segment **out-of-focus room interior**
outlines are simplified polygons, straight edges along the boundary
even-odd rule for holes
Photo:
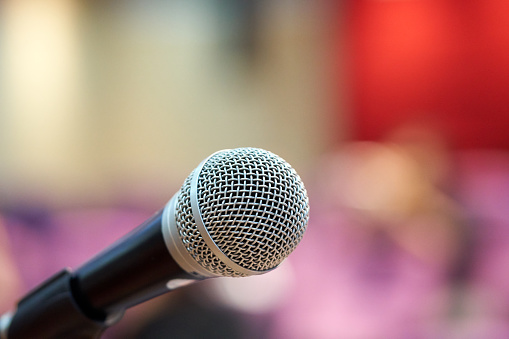
[[[267,149],[285,158],[299,172],[307,187],[311,208],[309,227],[298,249],[275,271],[258,277],[212,279],[192,285],[131,308],[120,322],[106,331],[104,338],[509,338],[509,86],[509,3],[502,0],[355,0],[333,1],[127,0],[123,1],[39,0],[6,0],[1,3],[0,48],[0,314],[11,309],[24,294],[65,266],[75,268],[162,208],[202,159],[220,149],[250,146]]]

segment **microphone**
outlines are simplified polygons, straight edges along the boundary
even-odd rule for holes
[[[191,282],[214,277],[244,277],[266,273],[277,267],[297,246],[306,230],[309,214],[309,201],[303,182],[295,170],[284,160],[271,152],[257,148],[238,148],[216,152],[200,163],[185,180],[181,188],[158,213],[73,272],[69,268],[60,272],[23,298],[14,313],[4,315],[0,320],[1,339],[74,337],[95,338],[107,327],[120,320],[126,309]]]

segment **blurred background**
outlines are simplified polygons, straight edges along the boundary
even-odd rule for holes
[[[250,146],[268,149],[291,162],[306,183],[312,207],[308,231],[301,244],[278,270],[256,278],[208,280],[177,291],[130,309],[122,321],[104,333],[106,338],[434,338],[509,338],[509,95],[509,3],[503,0],[355,0],[334,1],[128,0],[121,1],[41,0],[6,0],[1,3],[0,42],[0,312],[8,311],[25,292],[64,267],[76,267],[160,209],[202,159],[219,149]]]

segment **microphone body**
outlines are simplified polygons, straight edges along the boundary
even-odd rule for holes
[[[121,319],[124,311],[128,308],[167,292],[173,288],[179,286],[178,282],[191,282],[201,279],[184,271],[173,259],[166,246],[162,232],[162,210],[75,271],[65,269],[55,275],[21,300],[15,313],[9,321],[1,339],[32,338],[98,338],[104,329]]]
[[[108,315],[130,307],[169,291],[173,280],[194,280],[198,278],[186,272],[176,263],[169,252],[162,234],[162,210],[93,259],[83,265],[74,273],[72,281],[81,304],[91,319],[104,320]]]
[[[306,190],[300,178],[291,166],[275,154],[257,148],[241,148],[217,152],[206,159],[188,176],[183,185],[164,208],[131,232],[74,271],[67,268],[44,283],[21,300],[14,314],[7,314],[0,318],[0,339],[41,338],[98,338],[105,328],[120,320],[126,309],[188,283],[207,278],[224,276],[241,277],[265,273],[277,267],[295,248],[300,241],[307,226],[309,207]]]

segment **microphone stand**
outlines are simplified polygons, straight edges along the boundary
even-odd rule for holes
[[[123,312],[119,312],[102,319],[94,318],[93,314],[87,314],[88,310],[81,305],[79,295],[73,292],[73,272],[68,268],[59,272],[22,299],[18,304],[14,316],[4,315],[0,321],[0,339],[7,339],[35,338],[46,339],[66,338],[89,339],[99,338],[105,329],[121,319]]]

